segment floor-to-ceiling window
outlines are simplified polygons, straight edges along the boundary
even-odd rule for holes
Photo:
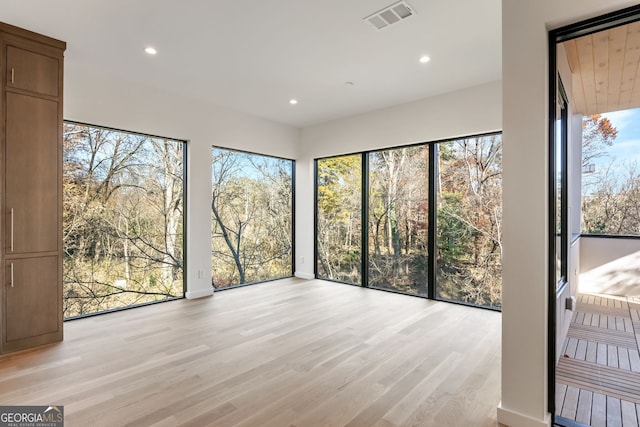
[[[316,187],[316,277],[353,284],[362,284],[362,154],[351,155],[319,159],[316,163],[316,174],[317,178]]]
[[[502,270],[501,266],[502,252],[502,154],[501,134],[483,136],[449,141],[438,144],[437,237],[437,279],[436,294],[438,298],[463,302],[482,306],[497,307],[501,306]]]
[[[502,214],[502,147],[500,134],[489,134],[451,140],[400,147],[316,160],[316,232],[317,236],[316,261],[317,277],[379,289],[491,308],[501,307]]]
[[[211,152],[212,166],[211,216],[212,224],[212,282],[215,290],[293,276],[293,222],[294,162],[291,160],[222,148],[213,147]]]
[[[368,232],[369,236],[368,259],[368,283],[370,287],[392,290],[411,294],[428,295],[428,269],[429,179],[429,145],[419,145],[372,152],[368,154],[369,189],[368,206]]]
[[[158,301],[182,297],[184,293],[183,277],[184,255],[184,186],[185,142],[177,140],[65,121],[63,141],[63,185],[64,189],[63,218],[63,249],[64,317],[70,318]]]

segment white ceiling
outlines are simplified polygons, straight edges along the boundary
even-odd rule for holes
[[[417,15],[379,31],[361,19],[395,1],[391,0],[10,0],[1,0],[0,21],[67,41],[65,68],[96,68],[120,78],[161,88],[195,99],[299,127],[381,108],[501,79],[501,0],[407,0]],[[159,53],[153,58],[142,51],[148,45],[156,47]],[[427,64],[419,64],[418,59],[424,53],[433,59]],[[299,105],[289,106],[289,98],[299,99]]]

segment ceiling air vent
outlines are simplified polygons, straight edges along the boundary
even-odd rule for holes
[[[401,21],[415,14],[411,6],[404,1],[399,1],[376,12],[362,19],[373,25],[377,30],[381,30],[393,24]]]

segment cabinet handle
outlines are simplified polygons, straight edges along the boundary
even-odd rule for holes
[[[12,262],[10,263],[11,277],[11,286],[13,289],[14,285],[14,263]]]
[[[11,84],[14,84],[15,82],[15,70],[12,66],[11,71]]]
[[[11,224],[10,243],[10,249],[12,253],[14,250],[14,208],[11,208]]]

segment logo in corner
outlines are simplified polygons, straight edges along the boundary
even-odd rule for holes
[[[64,406],[0,406],[0,427],[64,427]]]

